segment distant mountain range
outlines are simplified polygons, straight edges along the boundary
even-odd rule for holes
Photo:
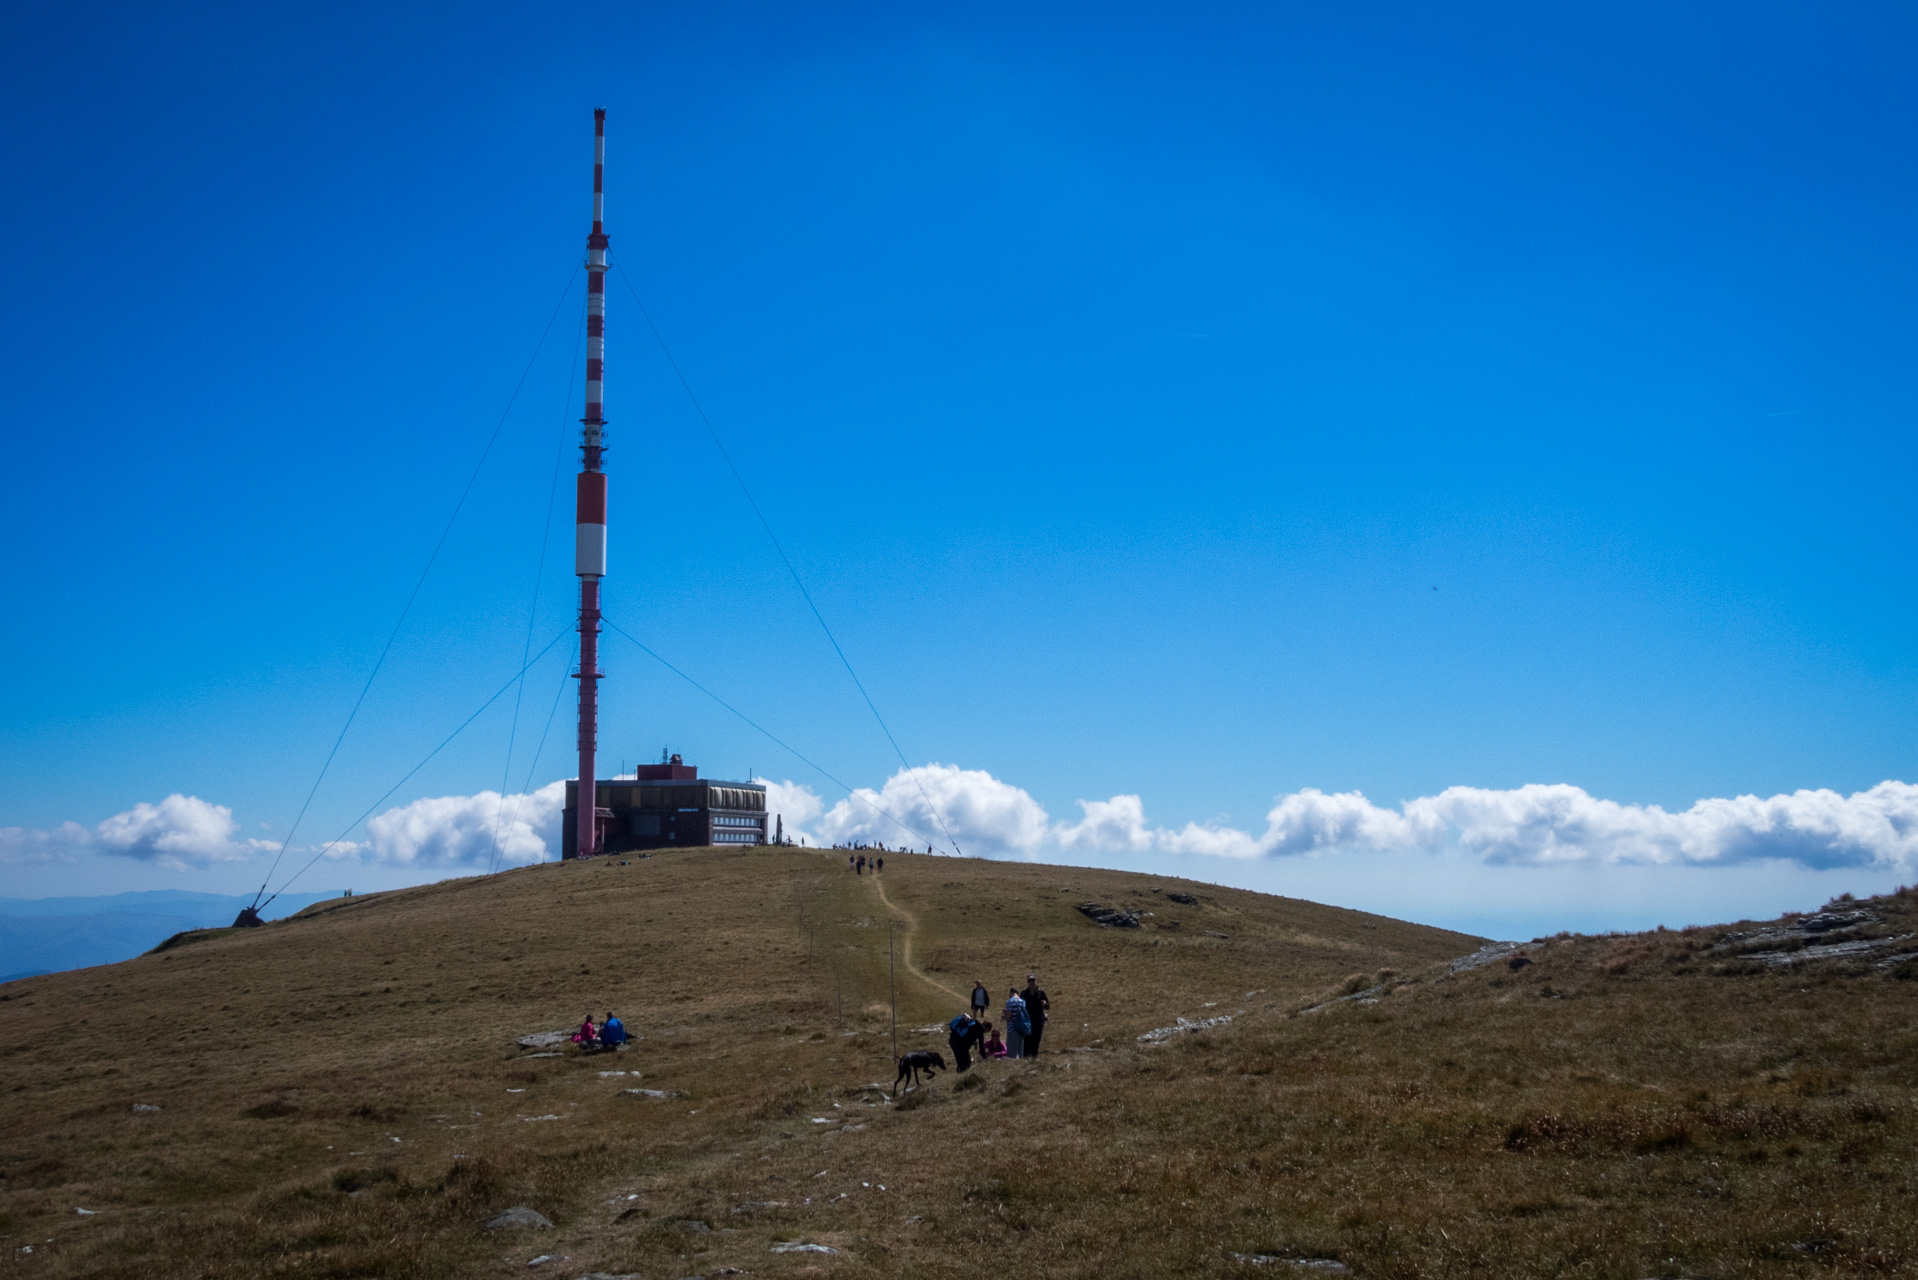
[[[45,973],[119,962],[144,952],[182,930],[229,926],[253,897],[172,890],[157,890],[101,896],[34,899],[0,898],[0,983]],[[263,915],[268,920],[293,914],[315,902],[341,896],[341,891],[281,895]]]

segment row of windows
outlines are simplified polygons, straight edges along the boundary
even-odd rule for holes
[[[765,794],[761,791],[743,788],[709,786],[703,783],[672,787],[652,786],[607,786],[596,789],[597,805],[610,808],[673,808],[700,807],[761,812],[765,811]]]
[[[722,843],[734,843],[755,844],[759,842],[761,835],[756,831],[717,830],[713,832],[712,839],[715,844]]]
[[[717,814],[711,819],[716,826],[744,826],[759,830],[763,820],[757,817]]]

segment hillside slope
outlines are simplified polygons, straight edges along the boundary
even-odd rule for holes
[[[958,1258],[1056,1276],[1212,1274],[1249,1266],[1386,1275],[1758,1275],[1895,1270],[1912,1258],[1913,983],[1893,941],[1840,959],[1773,963],[1766,942],[1695,933],[1551,941],[1509,961],[1449,972],[1481,940],[1298,901],[1118,872],[891,855],[883,878],[853,877],[833,853],[761,848],[548,866],[318,906],[278,926],[211,937],[120,964],[0,987],[0,1254],[18,1274],[65,1276],[458,1276],[536,1274],[951,1274]],[[891,1103],[870,1085],[891,1083],[888,946],[897,962],[901,1048],[945,1046],[935,1032],[976,978],[1003,992],[1036,969],[1056,1006],[1046,1054],[1033,1063],[994,1063]],[[532,1057],[516,1040],[612,1008],[644,1039],[619,1056]],[[1831,936],[1898,936],[1918,914],[1903,896]],[[1086,900],[1147,911],[1140,929],[1101,929],[1074,908]],[[491,1213],[524,1204],[556,1228],[487,1233]],[[1154,1046],[1136,1038],[1155,1027],[1228,1014],[1235,1020]],[[773,1252],[795,1240],[838,1251]]]

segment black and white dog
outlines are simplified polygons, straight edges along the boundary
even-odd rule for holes
[[[919,1050],[902,1055],[897,1059],[898,1073],[893,1088],[894,1095],[897,1095],[900,1083],[910,1079],[911,1086],[916,1088],[919,1083],[919,1073],[924,1072],[929,1076],[932,1072],[947,1069],[947,1063],[941,1055],[934,1051]]]

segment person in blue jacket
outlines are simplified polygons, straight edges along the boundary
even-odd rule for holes
[[[610,1010],[599,1029],[599,1040],[601,1045],[610,1049],[615,1049],[626,1042],[629,1038],[622,1022]]]
[[[965,1014],[958,1014],[949,1023],[949,1047],[954,1055],[957,1071],[962,1074],[971,1068],[971,1054],[980,1052],[986,1028],[984,1024]]]

